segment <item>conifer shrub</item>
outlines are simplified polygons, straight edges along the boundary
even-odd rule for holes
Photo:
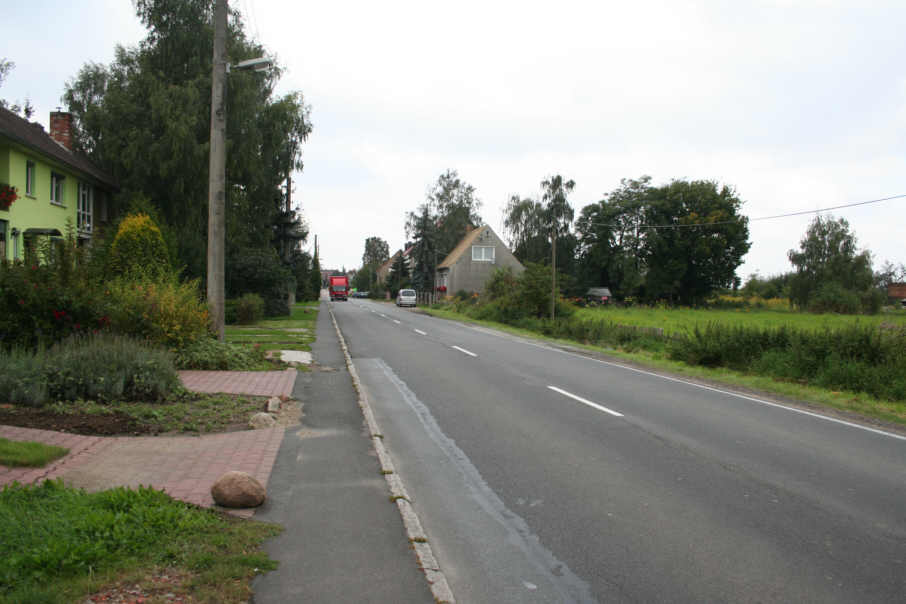
[[[257,293],[264,301],[264,316],[285,316],[290,314],[288,299],[288,293],[296,288],[295,280],[289,268],[283,265],[275,250],[269,246],[265,248],[246,248],[232,253],[228,259],[225,277],[225,288],[228,296],[238,298],[247,293]]]
[[[111,270],[118,275],[136,275],[156,277],[168,273],[171,269],[167,248],[160,230],[147,214],[140,213],[129,215],[121,221],[116,235],[110,248],[108,260]]]

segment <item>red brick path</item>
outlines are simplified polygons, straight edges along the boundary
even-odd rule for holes
[[[283,371],[253,372],[227,371],[179,371],[180,378],[186,388],[195,392],[244,394],[262,396],[282,396],[291,397],[296,374],[296,369],[287,369]]]
[[[62,478],[65,484],[94,491],[120,486],[136,487],[142,485],[164,490],[174,498],[207,507],[215,506],[209,490],[216,479],[226,471],[237,470],[248,472],[266,487],[284,432],[283,427],[199,436],[153,437],[95,437],[0,425],[0,437],[15,440],[33,441],[68,448],[69,454],[43,468],[10,468],[0,465],[0,487],[15,482],[27,484],[46,479]],[[269,396],[291,396],[296,373],[294,369],[276,372],[241,372],[187,371],[179,373],[186,388],[194,391]],[[255,510],[232,510],[233,514],[249,517]]]

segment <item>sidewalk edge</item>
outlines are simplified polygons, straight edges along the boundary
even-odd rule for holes
[[[395,471],[383,441],[383,434],[378,426],[350,355],[347,345],[336,320],[331,304],[328,301],[328,309],[339,340],[352,381],[358,395],[358,401],[369,429],[371,439],[378,456],[382,471],[390,489],[392,498],[396,503],[406,529],[408,540],[412,546],[419,564],[424,573],[436,602],[455,604],[455,600],[444,575],[440,569],[417,515],[411,504],[410,499],[399,476]]]

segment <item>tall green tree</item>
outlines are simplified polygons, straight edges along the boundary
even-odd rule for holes
[[[409,268],[404,254],[401,252],[394,256],[393,260],[387,280],[387,287],[391,292],[395,292],[410,285],[410,279]]]
[[[423,292],[433,291],[436,268],[437,263],[443,259],[439,257],[437,246],[437,230],[431,216],[428,204],[422,204],[420,214],[413,227],[412,237],[414,241],[412,251],[414,264],[412,278],[412,283],[416,290]]]
[[[666,299],[678,304],[691,305],[700,303],[717,288],[732,287],[736,278],[735,272],[750,247],[748,225],[748,218],[740,214],[742,202],[730,186],[720,186],[714,181],[674,181],[667,185],[651,190],[644,214],[647,229],[644,242],[643,255],[646,263],[645,294],[649,300]]]
[[[456,170],[448,170],[441,175],[428,192],[426,198],[430,218],[434,224],[436,247],[440,262],[454,248],[470,229],[480,226],[482,221],[478,212],[482,204],[476,195],[474,187],[461,179]],[[406,231],[407,237],[412,238],[418,221],[421,216],[421,205],[416,211],[407,213]]]
[[[600,201],[583,208],[576,222],[576,231],[579,243],[579,280],[583,287],[608,286],[618,299],[638,295],[644,276],[642,255],[644,231],[644,208],[650,188],[651,176],[643,176],[638,179],[622,179],[620,187],[608,194]]]
[[[545,208],[541,202],[528,198],[521,198],[517,195],[512,195],[509,200],[504,210],[504,233],[515,256],[523,263],[545,263],[550,261],[550,232],[546,223]]]
[[[870,310],[874,302],[871,291],[874,280],[870,251],[859,251],[855,234],[851,232],[849,224],[844,218],[835,220],[830,216],[817,215],[811,223],[800,243],[799,250],[789,250],[788,257],[796,270],[790,285],[791,301],[803,310],[854,312],[860,310],[863,298]]]
[[[381,265],[389,259],[389,244],[383,239],[377,236],[373,236],[366,239],[362,262],[363,267],[371,265],[376,267]]]
[[[125,198],[139,192],[148,196],[159,209],[164,220],[178,231],[179,257],[189,277],[201,277],[206,269],[207,197],[213,31],[211,0],[134,0],[135,9],[148,34],[135,48],[116,47],[114,62],[107,66],[89,62],[66,86],[63,98],[74,118],[76,146],[119,180]],[[281,71],[276,65],[263,74],[238,71],[229,74],[227,85],[227,257],[236,257],[240,249],[272,247],[286,260],[287,241],[307,234],[299,217],[286,207],[282,186],[291,172],[302,168],[301,145],[311,131],[310,112],[300,92],[293,92],[278,98],[272,93]],[[230,63],[266,54],[265,49],[247,38],[238,13],[232,13],[228,29],[227,52]]]
[[[317,247],[316,247],[312,259],[310,275],[310,289],[315,300],[320,298],[322,286],[322,280],[321,269]]]

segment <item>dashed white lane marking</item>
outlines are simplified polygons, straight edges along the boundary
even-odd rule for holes
[[[401,324],[401,321],[394,319],[393,322],[397,324]]]
[[[472,357],[477,357],[478,355],[474,353],[460,347],[456,346],[452,346],[452,348],[457,350]]]
[[[418,329],[414,329],[415,332],[420,334],[421,335],[427,335],[427,333],[423,331]]]
[[[578,396],[556,387],[548,385],[548,388],[560,394],[573,399],[586,405],[609,414],[618,417],[623,417],[623,414],[617,412]]]

